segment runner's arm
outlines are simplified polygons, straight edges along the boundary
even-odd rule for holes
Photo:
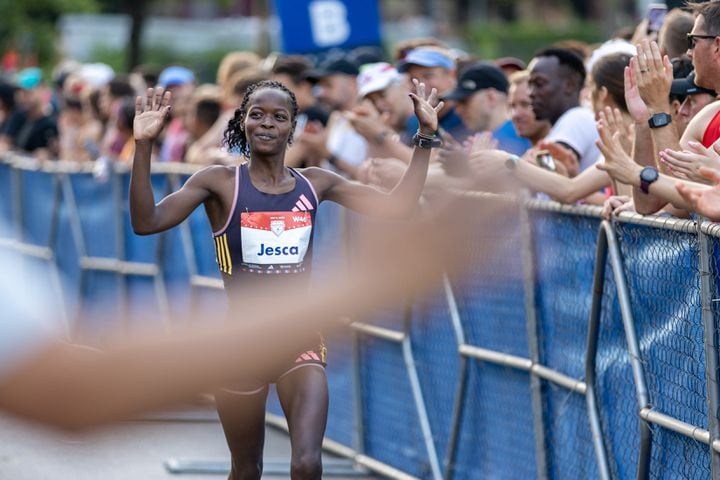
[[[332,200],[349,208],[362,213],[389,218],[405,217],[413,212],[417,205],[425,183],[430,156],[430,148],[414,147],[410,164],[397,185],[387,194],[372,187],[349,181],[337,175],[318,169],[310,169],[306,171],[322,199]],[[420,125],[418,133],[424,136],[436,135],[438,127],[438,112],[443,106],[445,102],[438,102],[437,93],[434,88],[427,96],[424,84],[414,80],[417,94],[411,93],[414,109]]]
[[[136,111],[133,128],[136,145],[131,175],[129,194],[130,217],[133,229],[137,234],[143,235],[155,233],[169,229],[182,221],[201,203],[209,196],[210,192],[206,185],[205,179],[208,175],[209,170],[200,171],[191,177],[180,190],[168,196],[156,205],[151,180],[150,162],[153,143],[164,127],[170,111],[170,93],[158,90],[148,89],[147,101],[144,107],[141,97],[136,98]]]

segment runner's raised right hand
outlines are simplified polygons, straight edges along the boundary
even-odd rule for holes
[[[133,133],[136,141],[154,141],[159,135],[170,117],[171,105],[170,107],[171,91],[164,91],[161,87],[156,89],[148,88],[145,103],[140,95],[136,97],[135,110],[135,115],[133,123]]]

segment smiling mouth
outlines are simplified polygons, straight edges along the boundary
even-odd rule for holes
[[[256,133],[255,138],[262,141],[271,141],[275,139],[276,137],[272,135],[266,134],[257,134]]]

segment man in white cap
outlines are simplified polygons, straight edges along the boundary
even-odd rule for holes
[[[347,114],[353,126],[367,141],[370,149],[370,156],[376,157],[380,156],[398,158],[408,162],[412,151],[404,141],[409,139],[403,137],[408,119],[412,114],[412,104],[408,99],[407,83],[405,77],[397,71],[393,65],[383,62],[364,65],[357,79],[359,105]]]

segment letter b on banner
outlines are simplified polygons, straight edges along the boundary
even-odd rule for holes
[[[275,11],[280,21],[282,38],[282,52],[287,53],[306,53],[317,52],[333,48],[351,48],[363,45],[381,45],[380,26],[380,18],[377,0],[274,0]]]
[[[320,47],[329,47],[342,44],[349,38],[351,31],[350,25],[347,18],[347,10],[345,6],[342,2],[335,0],[321,0],[311,2],[309,6],[310,20],[314,43]]]

